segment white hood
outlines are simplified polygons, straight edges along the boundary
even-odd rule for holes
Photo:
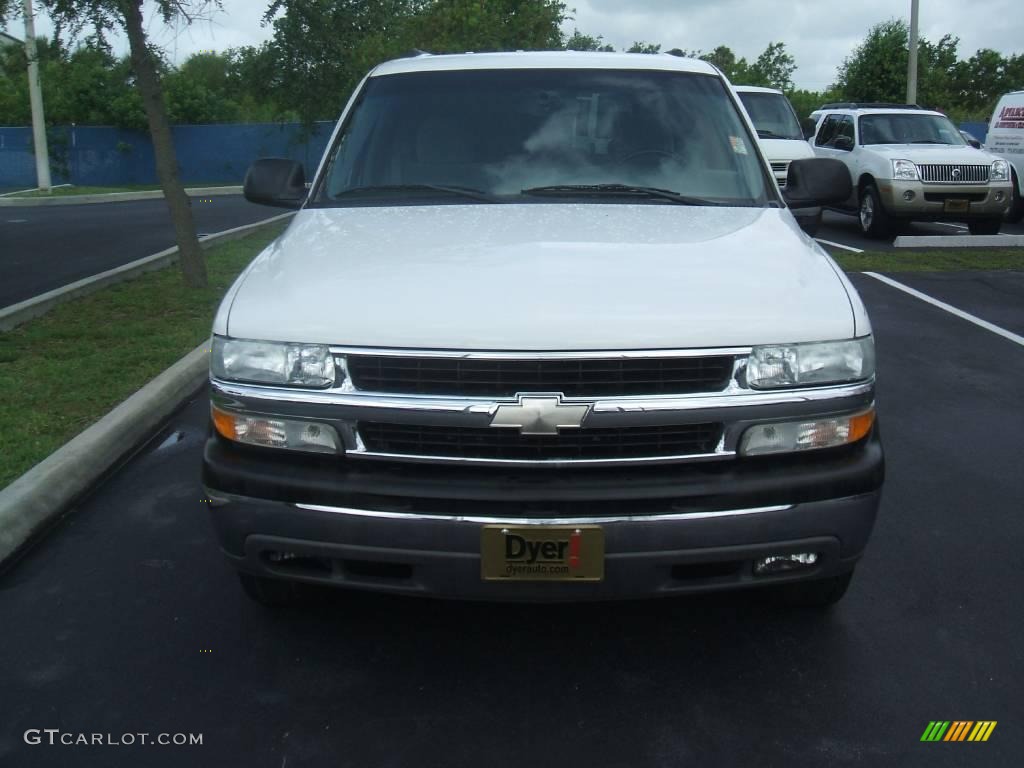
[[[788,211],[777,209],[692,207],[665,205],[535,203],[309,209],[300,211],[285,233],[258,257],[225,298],[213,331],[242,338],[378,347],[497,350],[605,350],[731,346],[848,338],[855,335],[854,306],[833,264],[819,247],[800,232]]]

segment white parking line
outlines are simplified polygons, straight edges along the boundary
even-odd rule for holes
[[[961,230],[968,230],[969,228],[968,226],[950,223],[944,222],[934,222],[935,224],[943,226],[955,228]]]
[[[831,246],[855,253],[863,253],[864,251],[858,248],[838,243],[820,238],[815,238],[816,241],[822,244]]]
[[[862,273],[952,314],[1009,340],[1024,347],[1024,337],[1011,332],[946,303],[938,300],[888,277],[874,272]]]

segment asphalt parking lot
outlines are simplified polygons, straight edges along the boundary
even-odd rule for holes
[[[883,251],[894,250],[894,238],[884,239],[869,238],[862,233],[856,216],[843,214],[832,211],[824,211],[822,223],[816,238],[827,246],[849,251]],[[969,235],[968,226],[963,222],[913,222],[905,225],[900,234],[912,236],[932,236]],[[1024,235],[1024,222],[1013,224],[1004,221],[1000,234],[1013,235]]]
[[[185,407],[164,432],[67,517],[55,532],[0,578],[0,702],[0,766],[41,766],[498,766],[581,764],[612,766],[850,765],[1017,766],[1024,751],[1024,600],[1020,589],[1024,555],[1022,452],[1024,347],[865,276],[853,275],[875,325],[879,358],[879,408],[889,472],[878,526],[849,593],[834,611],[823,616],[780,612],[764,604],[757,593],[602,605],[480,605],[336,594],[298,611],[275,613],[248,601],[216,551],[198,479],[207,415],[202,394]],[[1010,330],[1024,326],[1024,273],[895,276]],[[203,746],[26,746],[22,734],[33,728],[79,733],[203,733]],[[920,743],[925,726],[933,719],[999,721],[987,743]]]
[[[125,202],[79,205],[12,207],[0,208],[0,307],[7,306],[84,278],[160,251],[175,245],[174,230],[163,198]],[[276,214],[273,210],[249,203],[239,195],[192,198],[194,216],[198,234],[209,234],[269,218]]]

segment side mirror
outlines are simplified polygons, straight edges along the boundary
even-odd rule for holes
[[[816,134],[817,122],[812,118],[808,117],[803,119],[801,122],[801,127],[804,139],[809,140]]]
[[[288,159],[278,158],[263,158],[256,161],[250,166],[244,181],[244,195],[247,200],[254,203],[271,206],[289,208],[300,208],[307,196],[304,170],[301,164]]]
[[[982,144],[978,139],[970,138],[972,139],[967,139],[967,143],[972,147],[976,149],[982,149]]]
[[[852,196],[852,184],[849,171],[842,161],[831,158],[811,158],[792,161],[789,166],[787,182],[784,192],[784,197],[791,208],[804,208],[839,204]]]
[[[850,151],[853,149],[854,145],[853,139],[848,136],[837,136],[832,143],[832,148],[844,151]]]

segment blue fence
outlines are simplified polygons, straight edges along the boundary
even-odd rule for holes
[[[249,124],[181,125],[172,128],[182,181],[190,185],[213,184],[240,184],[249,165],[258,157],[287,157],[303,163],[309,177],[319,162],[333,127],[333,122],[317,122],[307,129],[298,124]],[[114,186],[157,183],[151,142],[147,134],[103,126],[53,127],[48,132],[54,184],[69,183],[81,186]],[[0,127],[0,189],[33,188],[36,184],[31,128],[26,127]],[[988,129],[987,123],[964,123],[960,126],[984,142]]]
[[[173,126],[172,131],[182,180],[189,185],[214,184],[240,184],[248,167],[255,158],[270,156],[291,158],[304,164],[309,176],[319,162],[333,127],[332,122],[319,122],[306,129],[298,124],[234,124]],[[53,183],[69,183],[81,186],[113,186],[157,183],[152,145],[147,134],[103,126],[60,127],[48,129]],[[27,127],[0,127],[0,188],[33,188],[36,184],[36,178],[31,129]]]

